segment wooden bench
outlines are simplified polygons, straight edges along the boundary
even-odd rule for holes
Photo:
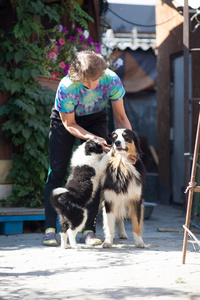
[[[8,208],[0,207],[0,234],[6,235],[17,234],[22,234],[23,232],[23,221],[32,221],[45,220],[45,212],[43,208],[26,208],[22,207],[18,208],[10,207]],[[60,226],[58,220],[57,223],[57,231],[60,231]]]

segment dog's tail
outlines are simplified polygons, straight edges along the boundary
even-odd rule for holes
[[[64,208],[64,206],[62,202],[63,194],[65,194],[69,191],[65,188],[60,187],[55,189],[52,192],[50,199],[50,201],[53,207],[56,209],[57,213],[61,213]]]

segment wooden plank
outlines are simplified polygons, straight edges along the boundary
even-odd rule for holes
[[[28,215],[44,215],[45,211],[44,208],[35,208],[17,207],[18,208],[12,207],[1,207],[0,210],[0,216],[11,216]]]
[[[157,166],[159,165],[159,159],[155,149],[152,145],[149,145],[149,148],[153,158]]]
[[[158,228],[157,231],[162,232],[184,232],[184,230],[180,228],[181,229],[171,228]],[[200,231],[200,230],[197,229],[193,229],[192,232],[194,233],[198,233],[199,235]]]

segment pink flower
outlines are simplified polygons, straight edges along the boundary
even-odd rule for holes
[[[63,74],[67,75],[68,73],[69,67],[70,69],[70,64],[67,64],[64,69],[63,72]]]
[[[58,47],[56,46],[52,49],[54,50],[49,51],[47,55],[46,54],[47,59],[52,58],[56,58],[56,56],[58,53]]]
[[[53,52],[49,53],[49,55],[50,58],[55,58],[56,56],[57,55]]]
[[[54,54],[58,54],[58,47],[56,45],[53,49],[53,51],[56,53]]]
[[[88,39],[88,45],[91,46],[93,41],[91,36],[89,36]]]
[[[76,41],[76,37],[69,36],[71,37],[69,38],[71,42],[75,42]]]
[[[85,38],[83,34],[82,33],[79,37],[79,40],[82,42],[84,42]]]
[[[65,69],[66,66],[63,60],[60,64],[60,67],[63,69]]]
[[[57,78],[59,74],[59,72],[53,72],[51,76],[52,81],[53,80],[57,79]]]
[[[81,28],[77,28],[77,32],[80,33],[84,32],[83,31]]]
[[[65,40],[61,38],[58,39],[60,40],[58,40],[60,45],[64,45],[65,44]]]
[[[99,43],[95,43],[96,48],[95,48],[94,52],[97,53],[101,53],[101,45]]]

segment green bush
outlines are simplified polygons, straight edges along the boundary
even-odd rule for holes
[[[14,179],[13,190],[12,194],[7,199],[12,205],[19,206],[25,206],[34,207],[42,205],[44,182],[48,167],[48,143],[49,119],[51,108],[53,104],[55,93],[47,88],[43,88],[35,81],[27,83],[25,88],[20,94],[16,93],[8,100],[7,104],[0,108],[0,115],[7,119],[4,123],[2,128],[5,132],[7,136],[12,138],[12,142],[14,146],[13,167],[8,177]]]
[[[10,0],[13,10],[13,15],[12,26],[5,31],[0,28],[0,87],[4,93],[9,93],[10,97],[7,103],[0,108],[0,117],[5,119],[2,128],[7,138],[11,139],[14,147],[13,160],[13,166],[8,177],[13,179],[13,191],[6,201],[14,206],[38,207],[43,205],[43,195],[45,182],[48,166],[48,138],[51,106],[54,104],[55,92],[47,88],[43,88],[37,81],[38,76],[45,72],[41,66],[42,51],[36,43],[31,43],[31,35],[39,36],[41,28],[37,22],[35,16],[47,17],[49,21],[56,23],[59,22],[61,8],[54,5],[48,5],[47,1],[35,0],[17,0],[19,1]],[[75,4],[77,12],[77,18],[84,19],[88,17],[84,14],[81,14],[81,9],[79,5]],[[68,1],[66,0],[61,3],[67,5]],[[76,2],[72,0],[72,4]]]

